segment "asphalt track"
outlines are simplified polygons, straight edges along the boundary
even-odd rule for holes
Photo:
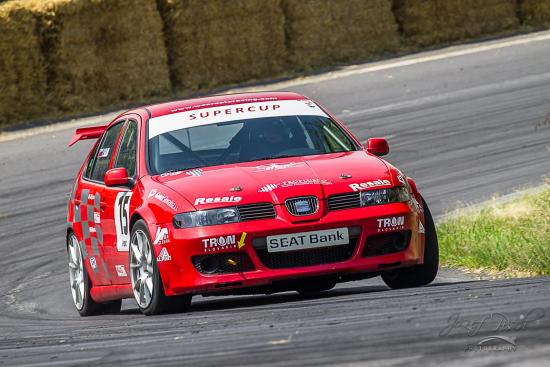
[[[50,130],[0,141],[0,365],[72,365],[77,364],[176,365],[352,365],[367,363],[378,366],[401,365],[546,365],[550,359],[550,277],[479,282],[455,271],[443,269],[435,284],[418,289],[390,290],[377,279],[344,284],[318,297],[303,299],[292,293],[264,296],[196,298],[189,313],[151,317],[142,316],[132,301],[125,301],[122,314],[80,318],[74,310],[69,292],[64,241],[66,198],[72,178],[90,146],[88,142],[66,149],[72,131],[64,125]],[[436,217],[455,207],[457,202],[480,202],[497,192],[505,194],[519,187],[538,185],[550,171],[550,127],[538,126],[550,111],[550,39],[532,40],[532,36],[523,36],[520,44],[508,44],[506,39],[483,44],[500,46],[467,53],[480,45],[470,45],[408,56],[392,67],[390,61],[348,69],[351,73],[332,73],[304,80],[268,86],[263,89],[283,88],[305,93],[334,111],[362,140],[370,136],[387,136],[392,150],[388,158],[416,180]],[[512,342],[492,342],[502,351],[466,350],[488,336],[503,336]],[[108,122],[105,115],[90,120]]]

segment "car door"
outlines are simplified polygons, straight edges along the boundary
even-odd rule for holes
[[[133,194],[130,186],[115,186],[111,187],[105,187],[104,194],[106,205],[103,221],[103,225],[105,230],[105,242],[106,250],[109,254],[107,261],[107,265],[113,272],[113,284],[125,284],[130,283],[128,264],[128,251],[130,240],[130,202]],[[126,168],[128,175],[132,182],[135,182],[137,175],[137,145],[139,130],[138,116],[133,116],[127,120],[120,139],[118,143],[113,161],[112,168]]]
[[[115,146],[120,137],[125,121],[120,121],[107,128],[83,172],[80,189],[75,198],[75,222],[80,222],[82,229],[82,239],[86,252],[85,256],[88,262],[88,267],[93,283],[99,285],[107,285],[112,284],[112,273],[106,264],[109,256],[106,245],[105,229],[102,220],[105,214],[106,204],[104,195],[105,187],[103,179],[106,171],[110,168]]]

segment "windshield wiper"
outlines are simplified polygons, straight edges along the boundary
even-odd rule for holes
[[[182,168],[174,169],[166,171],[163,172],[158,174],[159,175],[167,174],[177,172],[186,171],[201,168],[206,167],[204,166],[195,166],[197,167]]]

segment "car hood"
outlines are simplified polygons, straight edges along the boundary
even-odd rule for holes
[[[224,206],[266,202],[282,205],[287,198],[302,196],[315,196],[322,199],[334,194],[347,193],[371,188],[388,187],[396,184],[383,160],[362,151],[348,152],[250,162],[176,172],[157,176],[156,180],[180,194],[197,209],[205,209]]]

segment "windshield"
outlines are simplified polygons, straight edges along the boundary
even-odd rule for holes
[[[356,146],[347,134],[335,123],[326,116],[312,115],[292,115],[245,119],[194,126],[177,129],[172,121],[170,131],[158,133],[150,128],[149,151],[149,163],[154,175],[173,171],[186,170],[195,168],[285,157],[324,154],[357,150]],[[183,118],[180,124],[185,125]]]

